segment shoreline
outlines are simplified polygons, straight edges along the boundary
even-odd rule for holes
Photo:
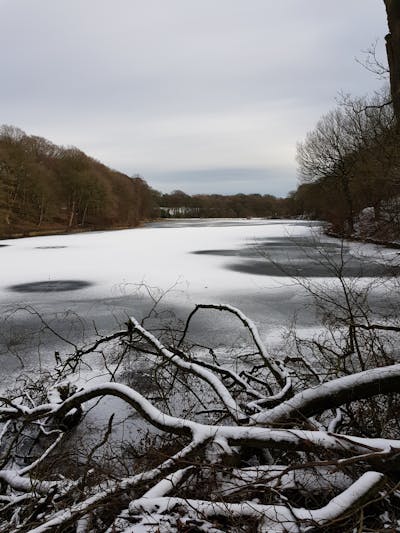
[[[134,226],[99,227],[87,228],[78,228],[67,230],[63,229],[45,230],[41,231],[39,230],[25,231],[21,231],[6,235],[6,236],[0,234],[0,240],[10,240],[26,238],[30,238],[44,236],[66,235],[75,234],[95,232],[121,231],[122,230],[139,228],[151,221],[144,221],[139,224]]]
[[[172,221],[188,220],[186,218],[177,218],[169,217],[167,218],[158,218],[142,220],[139,224],[132,226],[122,226],[104,227],[100,226],[89,228],[77,228],[66,230],[65,228],[36,230],[19,231],[5,235],[0,234],[0,241],[43,236],[66,235],[74,234],[95,232],[99,231],[103,232],[110,231],[117,231],[129,229],[137,229],[145,226],[145,224]],[[191,220],[195,220],[200,218],[205,220],[209,217],[194,217],[188,219]],[[236,217],[231,220],[242,220],[244,217]],[[216,217],[214,220],[223,219],[226,217]],[[264,217],[250,217],[253,219],[259,219]],[[287,219],[278,219],[282,221]]]
[[[183,220],[183,218],[177,218],[170,217],[166,218],[159,218],[144,220],[138,224],[133,226],[129,225],[125,226],[105,227],[100,226],[89,228],[77,228],[66,230],[65,228],[36,230],[19,231],[6,235],[0,234],[0,241],[46,236],[69,235],[84,233],[120,231],[130,229],[138,229],[143,227],[147,224],[152,223]],[[384,241],[367,237],[363,238],[355,236],[348,236],[344,237],[334,232],[328,230],[323,233],[329,237],[340,239],[350,242],[358,242],[368,244],[373,244],[389,248],[400,249],[400,242],[392,241]],[[231,220],[241,220],[242,217],[236,217]],[[198,219],[203,217],[196,217],[192,220]],[[250,217],[256,219],[264,217]],[[277,220],[288,220],[286,219],[274,219]],[[214,219],[218,220],[219,217]]]
[[[400,249],[400,242],[396,241],[386,241],[375,239],[368,237],[364,238],[351,235],[345,237],[341,235],[334,232],[327,231],[325,234],[329,237],[332,237],[337,239],[341,239],[345,241],[354,242],[358,242],[366,244],[372,244],[382,246],[389,248]]]

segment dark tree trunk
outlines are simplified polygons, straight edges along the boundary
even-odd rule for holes
[[[72,227],[73,223],[73,221],[75,214],[75,204],[76,206],[75,198],[72,202],[72,204],[69,219],[68,226],[69,228]]]
[[[394,110],[398,127],[400,126],[400,0],[384,0],[387,13],[389,32],[386,38],[386,47],[390,72],[391,93],[392,97]]]

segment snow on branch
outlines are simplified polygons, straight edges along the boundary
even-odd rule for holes
[[[390,449],[394,455],[400,452],[400,440],[376,438],[365,438],[351,435],[329,434],[323,431],[313,431],[298,429],[277,429],[258,427],[254,425],[240,426],[216,425],[209,425],[165,414],[139,393],[130,387],[122,384],[112,383],[106,383],[84,389],[75,393],[60,404],[47,404],[29,410],[28,416],[31,420],[36,411],[38,418],[43,416],[60,418],[74,407],[79,406],[93,399],[109,396],[117,397],[124,401],[132,407],[146,420],[155,427],[164,431],[177,435],[185,435],[191,437],[194,442],[203,442],[207,440],[224,441],[232,446],[243,445],[304,450],[317,452],[321,449],[333,451],[342,455],[351,454],[364,454],[368,452],[386,452]]]
[[[400,440],[395,430],[390,434],[362,432],[353,422],[345,408],[363,400],[379,399],[379,409],[385,399],[395,407],[389,414],[396,423],[396,394],[400,391],[400,364],[371,369],[308,387],[303,377],[296,382],[296,375],[266,351],[256,327],[242,312],[230,306],[203,305],[196,308],[187,320],[180,347],[168,349],[161,340],[132,317],[126,333],[120,332],[92,344],[94,351],[108,342],[122,341],[134,351],[156,357],[157,365],[168,372],[198,378],[184,384],[186,393],[192,382],[205,384],[213,390],[211,400],[202,402],[202,415],[194,407],[180,415],[172,406],[184,399],[177,380],[170,380],[166,396],[175,394],[173,401],[166,403],[124,383],[97,379],[94,386],[85,385],[79,390],[68,381],[68,372],[62,382],[59,374],[35,395],[23,394],[0,399],[0,531],[41,533],[62,530],[113,532],[149,530],[163,523],[166,531],[177,532],[184,527],[213,532],[241,531],[241,524],[250,524],[258,532],[301,532],[324,527],[339,520],[348,520],[353,528],[358,511],[365,505],[371,505],[374,513],[381,512],[378,501],[384,498],[387,511],[400,470]],[[239,318],[249,331],[262,361],[261,370],[275,378],[274,394],[264,394],[268,387],[255,366],[253,385],[250,378],[205,358],[199,359],[180,351],[194,313],[201,309],[215,309],[229,312]],[[117,424],[111,423],[114,415],[110,413],[107,430],[99,444],[78,452],[83,459],[73,476],[63,463],[61,445],[73,442],[83,420],[103,397],[102,407],[114,408],[116,397],[127,406],[127,421],[149,429],[163,444],[146,448],[141,460],[127,460],[125,449],[136,449],[137,443],[128,431],[123,434],[120,454],[112,438]],[[109,470],[102,465],[98,455],[107,441],[113,455],[113,468]],[[310,424],[310,418],[329,414],[341,406],[331,422]],[[68,430],[64,422],[73,413],[79,413],[74,431]],[[78,352],[82,358],[89,348]],[[253,371],[246,362],[247,375]],[[112,381],[120,376],[114,371]]]
[[[336,408],[347,403],[381,394],[400,392],[400,364],[371,369],[351,375],[339,378],[308,389],[297,394],[293,397],[270,410],[254,415],[253,419],[255,423],[269,425],[292,420],[301,419],[318,414],[326,410]]]
[[[205,310],[209,309],[231,313],[238,318],[249,332],[256,347],[265,365],[271,372],[281,387],[285,387],[290,380],[287,370],[282,362],[277,360],[270,354],[267,351],[256,326],[244,313],[235,307],[227,304],[222,305],[208,304],[197,304],[188,317],[180,343],[182,344],[190,325],[190,323],[195,314],[200,310]]]
[[[133,330],[137,332],[156,349],[159,354],[174,365],[181,369],[197,376],[209,384],[219,397],[226,407],[231,415],[236,421],[247,420],[247,415],[242,412],[228,390],[216,375],[199,365],[186,361],[166,348],[156,337],[142,327],[134,317],[131,317],[130,320],[133,326]]]
[[[129,508],[131,514],[171,513],[184,510],[186,514],[202,518],[218,517],[255,519],[261,523],[258,532],[297,532],[304,531],[304,527],[321,527],[359,509],[369,499],[375,495],[385,482],[385,476],[380,473],[371,471],[364,474],[353,484],[339,495],[331,500],[327,505],[319,509],[311,510],[284,505],[262,505],[252,502],[233,503],[223,502],[215,502],[169,497],[141,498],[132,502]]]

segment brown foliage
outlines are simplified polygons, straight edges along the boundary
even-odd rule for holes
[[[27,135],[22,131],[12,126],[1,126],[0,131],[0,235],[26,234],[43,231],[118,227],[119,226],[136,226],[143,220],[152,217],[154,206],[150,189],[144,180],[140,178],[131,179],[127,175],[114,171],[75,148],[59,147],[40,137]]]

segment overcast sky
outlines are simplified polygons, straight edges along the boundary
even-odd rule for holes
[[[84,0],[0,0],[0,123],[13,124],[32,134],[43,136],[58,144],[74,145],[108,165],[131,175],[139,172],[154,188],[164,191],[182,189],[189,193],[212,192],[219,193],[256,192],[283,195],[296,187],[295,147],[321,116],[334,106],[339,90],[361,95],[379,88],[383,84],[354,61],[370,44],[379,39],[378,48],[383,56],[386,17],[382,0]]]

